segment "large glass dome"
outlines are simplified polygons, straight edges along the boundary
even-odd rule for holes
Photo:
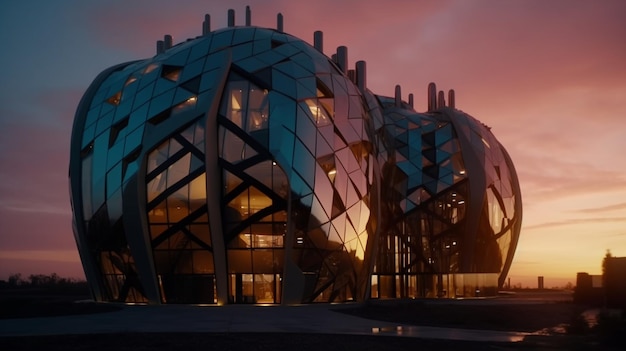
[[[161,41],[157,55],[149,59],[121,64],[105,70],[94,80],[78,106],[72,134],[70,180],[75,238],[87,278],[96,301],[164,303],[258,303],[281,304],[357,301],[374,298],[468,295],[478,289],[494,290],[501,284],[511,263],[522,221],[519,187],[511,160],[487,127],[470,116],[444,104],[420,114],[399,98],[378,97],[366,88],[365,63],[359,62],[355,71],[347,69],[347,53],[343,47],[332,59],[322,53],[321,41],[312,46],[279,30],[233,25],[175,45]]]

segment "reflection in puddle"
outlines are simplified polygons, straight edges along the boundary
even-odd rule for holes
[[[481,330],[459,329],[422,326],[385,326],[383,327],[373,327],[370,333],[379,335],[394,336],[417,337],[423,338],[455,340],[480,341],[509,342],[522,342],[526,336],[532,333]]]

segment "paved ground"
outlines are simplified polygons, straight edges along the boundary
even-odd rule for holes
[[[470,330],[419,326],[399,325],[395,323],[370,320],[332,311],[338,305],[274,306],[243,306],[239,305],[221,306],[199,306],[169,305],[167,306],[127,306],[119,311],[95,314],[40,318],[12,319],[0,320],[0,336],[58,335],[67,334],[166,332],[193,332],[216,333],[248,332],[279,333],[304,333],[382,335],[457,340],[506,342],[511,341],[520,341],[529,333],[496,331]]]

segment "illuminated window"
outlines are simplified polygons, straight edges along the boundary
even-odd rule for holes
[[[167,65],[163,65],[161,72],[161,77],[169,80],[174,82],[178,81],[179,78],[182,72],[182,67],[178,66]]]
[[[254,84],[245,80],[239,79],[228,81],[220,113],[240,128],[250,132],[268,129],[269,107],[268,90],[260,88]]]
[[[106,102],[112,105],[117,106],[118,106],[121,100],[121,95],[122,95],[121,91],[119,91],[117,92],[106,100]]]

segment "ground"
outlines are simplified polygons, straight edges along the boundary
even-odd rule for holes
[[[577,335],[565,334],[563,328],[555,331],[553,327],[576,323],[580,313],[588,307],[573,304],[569,298],[545,298],[546,291],[526,295],[520,294],[516,296],[528,296],[529,302],[509,303],[506,297],[489,301],[411,300],[377,301],[348,308],[339,308],[336,313],[347,313],[365,318],[394,322],[407,325],[422,325],[455,328],[535,332],[542,331],[541,335],[533,335],[518,343],[475,342],[368,335],[278,333],[274,334],[246,333],[140,333],[17,337],[0,337],[0,350],[129,350],[302,350],[460,350],[623,350],[626,343],[616,338],[610,341],[603,335],[582,329]],[[124,307],[108,304],[78,303],[73,302],[87,297],[78,295],[47,294],[40,292],[22,292],[17,294],[0,293],[0,318],[51,317],[62,314],[103,313],[112,312]]]

